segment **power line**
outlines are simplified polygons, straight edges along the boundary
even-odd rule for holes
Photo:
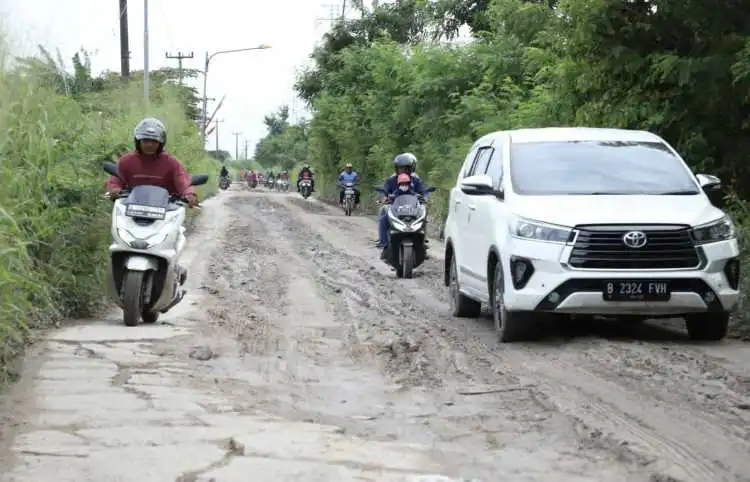
[[[183,83],[183,59],[194,59],[194,52],[190,52],[189,54],[183,54],[182,52],[178,52],[177,55],[172,55],[167,52],[165,57],[168,59],[178,59],[178,76],[180,85],[184,84]]]
[[[344,2],[343,6],[340,4],[325,4],[321,5],[322,8],[326,8],[328,11],[328,17],[316,17],[316,26],[317,26],[324,22],[327,23],[329,28],[334,24],[339,21],[343,19],[343,15],[338,13],[339,9],[341,9],[342,13],[345,12],[346,5]]]

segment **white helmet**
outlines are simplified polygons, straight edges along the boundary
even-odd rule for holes
[[[145,140],[153,140],[159,142],[161,145],[160,150],[163,149],[167,141],[167,135],[165,126],[161,121],[155,118],[146,118],[139,122],[134,129],[134,140],[136,145],[136,149],[140,150],[140,141]]]

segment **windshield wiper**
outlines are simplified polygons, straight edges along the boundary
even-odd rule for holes
[[[600,191],[584,193],[581,193],[581,195],[594,195],[592,196],[601,195],[651,195],[649,196],[658,195],[697,195],[699,192],[692,190],[677,190],[673,191],[653,192],[614,192]]]
[[[585,196],[592,195],[630,195],[634,193],[616,192],[599,191],[597,192],[580,193],[580,195],[587,195]]]
[[[653,195],[695,195],[699,194],[699,192],[695,190],[676,190],[674,191],[667,191],[663,192],[653,193]]]

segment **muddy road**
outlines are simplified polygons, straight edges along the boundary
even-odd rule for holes
[[[602,324],[552,327],[549,338],[536,343],[499,345],[489,319],[465,320],[451,318],[442,281],[440,246],[433,241],[433,258],[419,268],[417,279],[399,281],[370,245],[376,229],[372,220],[362,217],[346,218],[334,208],[291,194],[229,191],[208,202],[196,232],[190,237],[188,298],[157,325],[129,329],[119,326],[119,314],[55,332],[29,356],[25,377],[7,398],[1,481],[77,480],[202,481],[370,480],[593,481],[750,481],[750,352],[741,344],[691,345],[679,331],[651,325],[628,329]]]

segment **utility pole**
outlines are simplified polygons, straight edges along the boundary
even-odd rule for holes
[[[216,155],[216,159],[219,160],[219,124],[225,121],[223,119],[221,120],[217,119],[215,122],[216,126],[215,131]]]
[[[249,142],[250,141],[246,140],[244,142],[244,160],[247,161],[248,159],[248,146]]]
[[[172,55],[167,52],[165,57],[168,59],[178,59],[178,70],[179,84],[182,85],[183,83],[183,59],[193,59],[195,54],[191,51],[188,55],[178,51],[177,55]]]
[[[239,132],[234,132],[232,133],[235,137],[235,160],[239,160],[239,136],[242,134]]]
[[[144,0],[144,97],[148,106],[150,99],[150,83],[149,60],[149,37],[148,14],[148,0]]]
[[[346,11],[346,7],[347,5],[346,0],[342,0],[342,6],[341,17],[341,21],[344,22],[345,20]]]
[[[127,0],[119,0],[119,16],[120,38],[121,71],[121,79],[124,83],[129,79],[130,73],[130,67],[129,62],[130,58],[128,28],[128,15]]]

